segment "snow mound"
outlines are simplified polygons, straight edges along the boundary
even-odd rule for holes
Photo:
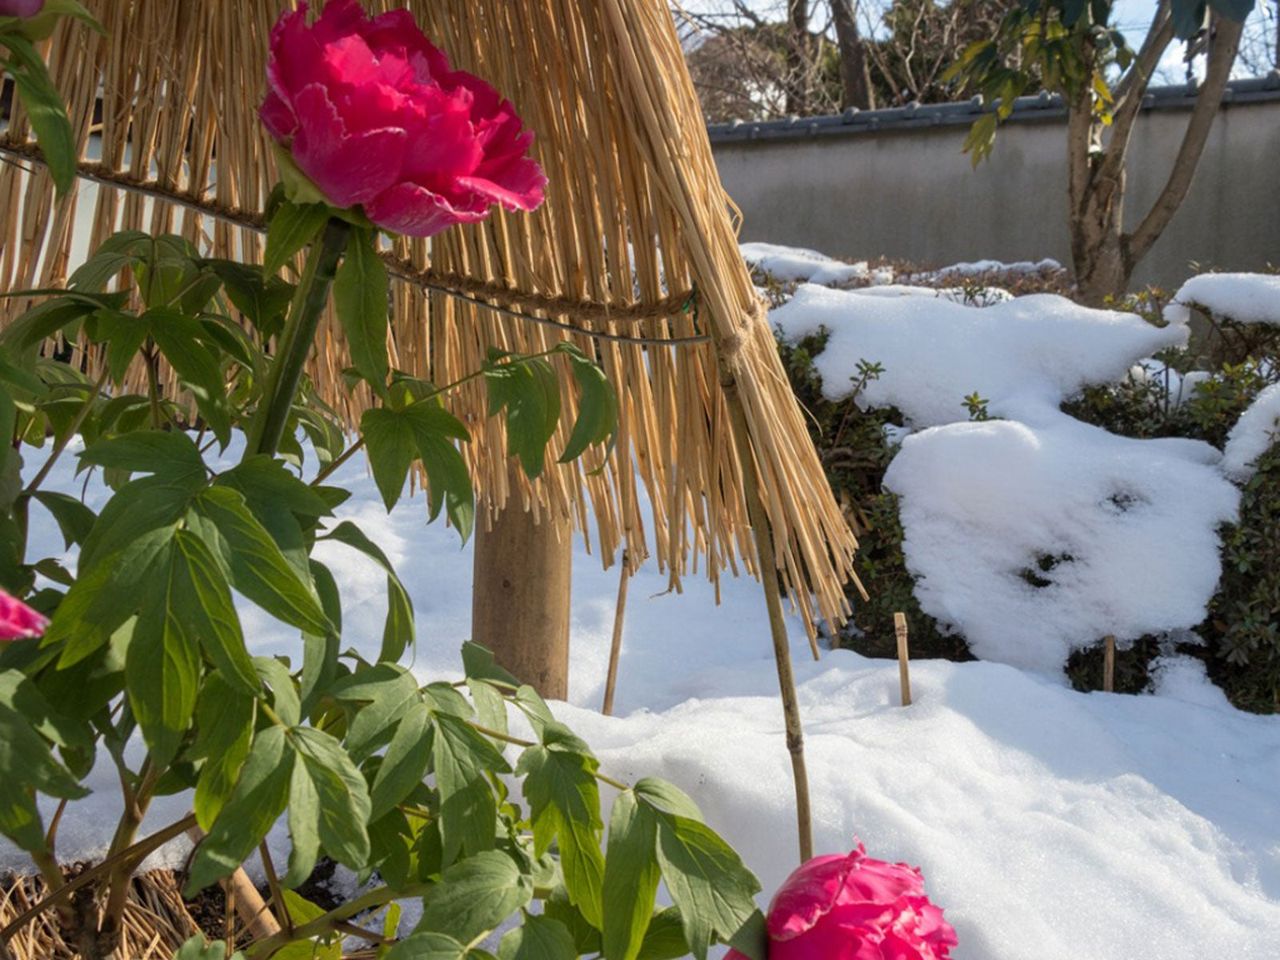
[[[1245,411],[1230,431],[1224,450],[1222,468],[1229,476],[1241,482],[1247,482],[1254,473],[1253,465],[1280,437],[1280,383],[1265,388]]]
[[[1194,276],[1184,283],[1165,312],[1166,317],[1178,322],[1185,322],[1192,307],[1202,308],[1217,318],[1231,320],[1238,323],[1280,325],[1280,275],[1244,273],[1211,273]]]
[[[1051,257],[1036,261],[1027,260],[1010,262],[988,259],[969,262],[959,262],[916,276],[920,279],[941,279],[974,276],[989,274],[1000,274],[1010,276],[1020,276],[1058,272],[1064,269],[1061,263]]]
[[[962,632],[976,656],[1038,671],[1059,673],[1069,654],[1112,633],[1121,641],[1201,623],[1220,573],[1218,525],[1234,519],[1239,493],[1215,468],[1217,453],[1208,444],[1182,440],[1136,440],[1116,436],[1058,413],[1045,413],[1036,426],[1013,421],[961,423],[926,430],[906,438],[886,474],[885,486],[899,495],[907,564],[919,578],[914,592],[926,613]]]
[[[925,661],[912,664],[913,707],[898,707],[896,666],[837,650],[821,664],[798,664],[818,851],[846,850],[857,835],[875,857],[921,865],[929,894],[959,932],[956,960],[1188,960],[1196,958],[1271,960],[1280,924],[1280,847],[1275,836],[1275,779],[1280,773],[1280,722],[1171,698],[1080,694],[997,664]],[[603,769],[624,779],[656,774],[688,787],[713,825],[746,854],[769,896],[795,863],[790,774],[772,681],[763,671],[723,672],[717,688],[735,693],[695,700],[658,714],[640,713],[615,721],[567,709],[567,722],[599,749]]]
[[[866,261],[848,263],[831,258],[817,251],[758,242],[740,244],[741,254],[748,264],[782,281],[804,281],[820,284],[842,284],[857,280],[871,280],[872,273]]]
[[[828,399],[847,397],[858,360],[881,363],[885,369],[880,378],[867,384],[857,403],[867,407],[897,406],[914,425],[921,427],[949,423],[966,417],[961,399],[975,391],[988,400],[991,414],[1025,417],[1028,410],[1055,406],[1087,385],[1116,381],[1138,360],[1186,340],[1189,331],[1182,324],[1158,328],[1132,314],[1086,308],[1053,293],[1025,296],[977,309],[932,296],[871,297],[864,291],[834,290],[814,285],[801,285],[789,302],[771,312],[771,318],[789,341],[827,329],[831,338],[814,361]]]
[[[891,283],[847,290],[858,295],[888,298],[908,297],[909,296],[941,299],[968,306],[986,306],[1013,299],[1013,295],[1004,289],[996,287],[982,287],[972,290],[959,287],[947,287],[941,288],[904,284]]]

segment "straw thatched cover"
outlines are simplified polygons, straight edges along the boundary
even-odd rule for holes
[[[393,363],[440,384],[476,369],[490,345],[532,353],[568,335],[597,356],[617,387],[622,403],[618,443],[600,472],[600,450],[589,451],[581,465],[555,466],[532,488],[510,477],[497,422],[485,422],[481,386],[458,399],[455,409],[473,428],[472,467],[481,501],[492,509],[515,496],[526,509],[553,511],[591,529],[606,565],[625,547],[633,564],[652,553],[669,570],[673,587],[701,561],[712,579],[755,563],[725,390],[740,391],[753,444],[753,454],[784,580],[812,631],[814,613],[841,622],[856,543],[831,494],[780,363],[768,322],[737,249],[736,234],[665,0],[409,0],[408,7],[458,66],[480,74],[511,98],[538,138],[535,153],[550,178],[546,204],[535,215],[497,215],[487,224],[454,229],[429,241],[403,242],[395,252],[405,263],[394,286]],[[268,32],[284,0],[88,0],[108,36],[64,25],[51,41],[51,72],[68,103],[89,173],[101,182],[150,186],[150,193],[82,183],[80,195],[55,206],[47,176],[5,164],[0,171],[0,288],[54,285],[65,277],[68,259],[85,241],[71,229],[93,203],[91,246],[119,228],[180,232],[226,256],[260,256],[262,237],[239,223],[253,223],[275,179],[272,158],[255,113],[263,94]],[[337,326],[327,325],[311,370],[323,394],[354,422],[369,397],[347,392],[340,372],[348,363]],[[560,327],[512,317],[439,292],[440,286],[555,321]],[[18,115],[0,143],[10,158],[26,147],[25,123]],[[563,325],[596,331],[621,340],[566,333]],[[154,199],[156,193],[175,195],[183,204]],[[626,340],[681,340],[665,346]]]

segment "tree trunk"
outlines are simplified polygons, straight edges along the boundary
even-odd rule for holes
[[[1077,257],[1074,265],[1079,297],[1084,304],[1094,307],[1106,306],[1108,298],[1121,296],[1127,288],[1132,272],[1124,252],[1123,242],[1118,230],[1112,225],[1093,223],[1088,231],[1088,243],[1082,247],[1082,254]]]
[[[506,509],[496,515],[491,529],[486,529],[483,519],[477,523],[475,536],[472,641],[493,651],[497,662],[548,699],[566,699],[568,691],[569,637],[572,554],[572,527],[570,521],[551,517],[544,510],[540,523],[534,523],[533,513],[524,511],[514,496]]]
[[[790,115],[803,115],[809,112],[810,105],[809,76],[810,72],[809,53],[809,0],[787,0],[789,35],[786,50],[786,61],[787,75],[785,79],[786,101],[785,108]]]
[[[839,51],[842,86],[842,108],[875,109],[875,101],[871,83],[868,58],[864,42],[860,34],[856,18],[856,6],[853,0],[831,0],[832,13]]]

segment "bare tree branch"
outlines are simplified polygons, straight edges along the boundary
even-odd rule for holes
[[[1221,103],[1222,98],[1239,46],[1243,24],[1224,17],[1215,16],[1205,76],[1168,180],[1151,209],[1135,231],[1126,238],[1124,245],[1127,259],[1134,264],[1145,255],[1169,223],[1187,194]]]

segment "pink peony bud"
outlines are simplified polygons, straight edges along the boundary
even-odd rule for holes
[[[768,911],[769,960],[946,960],[957,941],[955,932],[925,895],[920,871],[905,864],[892,864],[865,856],[861,842],[850,854],[814,857],[794,871],[776,893]],[[730,950],[725,960],[747,960],[740,952]]]
[[[43,7],[45,0],[0,0],[0,16],[7,16],[27,18],[32,17],[39,13]]]
[[[370,19],[355,0],[330,0],[313,26],[306,25],[307,4],[281,16],[272,31],[268,75],[270,90],[259,112],[265,127],[330,204],[344,209],[360,205],[370,221],[396,233],[427,237],[455,224],[482,220],[495,202],[510,210],[532,210],[542,202],[546,178],[538,164],[527,155],[533,139],[512,106],[485,82],[466,72],[452,70],[448,60],[423,34],[407,10],[394,10]]]
[[[4,590],[0,590],[0,641],[9,641],[40,636],[48,625],[48,619],[19,600],[13,597]]]

